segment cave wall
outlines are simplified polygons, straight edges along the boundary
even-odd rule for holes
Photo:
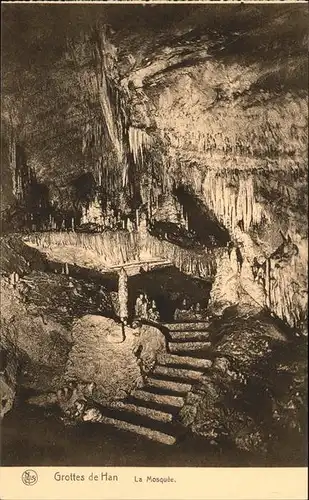
[[[49,407],[57,404],[63,412],[75,402],[76,391],[72,394],[72,387],[78,386],[80,398],[91,397],[98,402],[122,399],[142,382],[141,370],[135,352],[136,337],[132,329],[128,328],[124,337],[121,324],[110,317],[115,317],[110,292],[89,276],[87,280],[77,275],[71,276],[65,272],[65,266],[51,269],[44,255],[23,243],[21,236],[1,237],[1,334],[0,343],[1,357],[5,355],[0,387],[1,417],[9,411],[13,406],[25,400],[36,406]],[[153,362],[152,358],[159,347],[154,340],[154,345],[144,350],[145,364]],[[89,384],[93,384],[95,392],[87,394]]]
[[[143,383],[141,372],[134,351],[135,336],[131,328],[126,328],[125,337],[122,331],[122,325],[110,319],[95,315],[89,315],[83,317],[73,325],[72,334],[73,345],[68,357],[65,369],[67,382],[74,380],[87,383],[94,382],[95,386],[94,399],[101,403],[123,399],[127,396],[137,387]]]
[[[71,24],[68,36],[64,36],[64,25],[53,12],[50,21],[59,32],[58,49],[49,55],[51,64],[42,68],[40,44],[44,45],[48,54],[48,36],[33,47],[31,72],[22,60],[20,40],[16,38],[16,53],[6,46],[4,54],[12,63],[12,70],[5,75],[4,118],[8,123],[13,115],[14,135],[25,145],[28,165],[36,174],[38,182],[48,186],[49,203],[60,216],[59,220],[52,216],[45,228],[74,230],[81,222],[102,230],[106,219],[111,218],[114,229],[137,227],[141,213],[149,220],[162,209],[162,197],[169,198],[180,186],[188,186],[208,211],[212,212],[242,254],[242,267],[236,276],[237,285],[291,326],[298,327],[305,317],[306,263],[307,230],[306,226],[307,90],[308,78],[306,44],[308,38],[307,13],[303,6],[255,6],[245,5],[236,10],[215,6],[182,7],[170,17],[162,13],[167,11],[158,6],[156,12],[165,21],[155,26],[150,21],[149,11],[137,8],[130,25],[120,20],[112,8],[107,15],[110,23],[97,10],[96,21],[89,13],[84,23]],[[76,180],[84,175],[93,176],[94,185],[90,195],[77,196]],[[283,241],[281,233],[297,247],[297,255],[283,249],[283,259],[272,258],[273,254]],[[15,102],[14,75],[26,74]],[[4,25],[6,29],[19,20],[7,10]],[[255,258],[265,267],[256,279],[250,269],[256,265]],[[37,27],[37,17],[26,14],[28,27]],[[37,105],[33,106],[31,87],[41,95]],[[213,256],[211,266],[220,268],[220,261]],[[185,267],[189,269],[196,264],[189,259]],[[295,316],[293,309],[295,303],[300,312]],[[68,8],[67,14],[70,19],[75,15]]]
[[[246,452],[254,452],[260,455],[271,454],[275,457],[280,447],[289,442],[290,449],[302,449],[303,435],[307,426],[306,422],[306,385],[307,373],[304,352],[306,348],[306,338],[290,339],[273,321],[270,317],[258,311],[248,310],[238,307],[227,313],[212,325],[211,331],[215,338],[212,356],[212,365],[188,394],[184,405],[180,412],[181,421],[191,429],[194,434],[201,435],[212,445],[221,448],[232,445]]]

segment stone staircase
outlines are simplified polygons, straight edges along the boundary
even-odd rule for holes
[[[211,344],[207,329],[210,323],[204,322],[189,323],[180,322],[178,323],[162,324],[161,328],[167,339],[167,352],[158,356],[156,364],[153,370],[148,376],[143,387],[136,390],[125,400],[104,405],[101,409],[102,417],[100,421],[105,424],[146,437],[151,440],[170,445],[174,444],[186,431],[177,418],[179,412],[185,403],[185,398],[192,387],[211,366],[210,353]]]

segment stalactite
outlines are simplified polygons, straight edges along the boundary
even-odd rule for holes
[[[129,144],[130,150],[133,156],[134,162],[138,163],[140,160],[142,167],[144,162],[144,151],[151,146],[152,142],[151,137],[144,130],[134,127],[129,127],[128,136],[129,134]]]
[[[190,275],[206,279],[212,279],[216,272],[216,251],[209,253],[194,253],[193,255],[191,250],[187,250],[165,241],[160,241],[153,237],[145,231],[111,231],[107,230],[102,233],[89,234],[87,233],[65,232],[61,233],[57,232],[39,233],[35,235],[27,237],[27,242],[36,246],[48,248],[62,246],[75,246],[93,251],[100,256],[100,262],[107,266],[112,265],[116,265],[126,262],[156,260],[165,260],[170,262],[183,272]]]
[[[242,177],[239,178],[238,187],[235,188],[229,187],[228,180],[210,170],[208,171],[203,184],[203,195],[205,203],[212,209],[218,218],[230,231],[233,234],[238,223],[241,221],[243,222],[243,230],[247,232],[252,226],[252,224],[259,224],[265,218],[269,217],[260,203],[255,200],[253,180],[252,176]]]
[[[117,157],[119,163],[122,163],[124,155],[121,120],[116,122],[113,110],[114,104],[112,101],[108,71],[107,55],[114,52],[114,48],[107,38],[104,29],[97,31],[93,48],[97,64],[95,75],[99,101],[111,143],[113,144]]]
[[[105,194],[112,198],[115,190],[120,189],[122,181],[126,182],[127,178],[126,169],[127,169],[126,154],[125,106],[122,102],[123,95],[118,92],[117,85],[117,57],[116,50],[112,43],[107,39],[105,26],[98,26],[90,33],[81,35],[80,39],[73,42],[68,41],[67,54],[69,59],[74,63],[82,94],[84,98],[83,104],[86,110],[86,117],[81,139],[81,149],[88,162],[93,162],[93,169],[98,186],[102,186]],[[110,171],[118,172],[113,181],[110,177]],[[105,157],[105,165],[103,169],[102,155]],[[88,69],[84,70],[87,65]]]

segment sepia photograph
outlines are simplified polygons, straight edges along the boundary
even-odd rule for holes
[[[0,375],[1,417],[1,465],[7,467],[182,467],[307,467],[308,177],[308,65],[309,15],[306,3],[124,3],[7,2],[2,5],[1,120],[1,371]],[[102,468],[101,482],[117,481],[117,475]],[[23,480],[32,481],[31,471]]]

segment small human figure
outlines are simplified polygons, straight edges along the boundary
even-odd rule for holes
[[[137,318],[141,318],[143,314],[143,305],[144,297],[143,293],[140,293],[136,300],[135,307],[135,317]]]
[[[186,318],[189,312],[188,309],[188,305],[187,300],[188,299],[184,298],[181,303],[178,307],[176,307],[174,314],[174,319],[176,320],[180,320]]]
[[[155,322],[159,321],[160,317],[159,312],[157,309],[157,307],[155,301],[153,300],[151,304],[151,306],[148,312],[148,319]]]
[[[149,301],[147,294],[145,293],[143,298],[142,309],[142,313],[141,318],[144,319],[148,319],[148,315]]]
[[[196,314],[200,314],[201,312],[201,307],[199,302],[198,302],[195,307],[195,310]]]

